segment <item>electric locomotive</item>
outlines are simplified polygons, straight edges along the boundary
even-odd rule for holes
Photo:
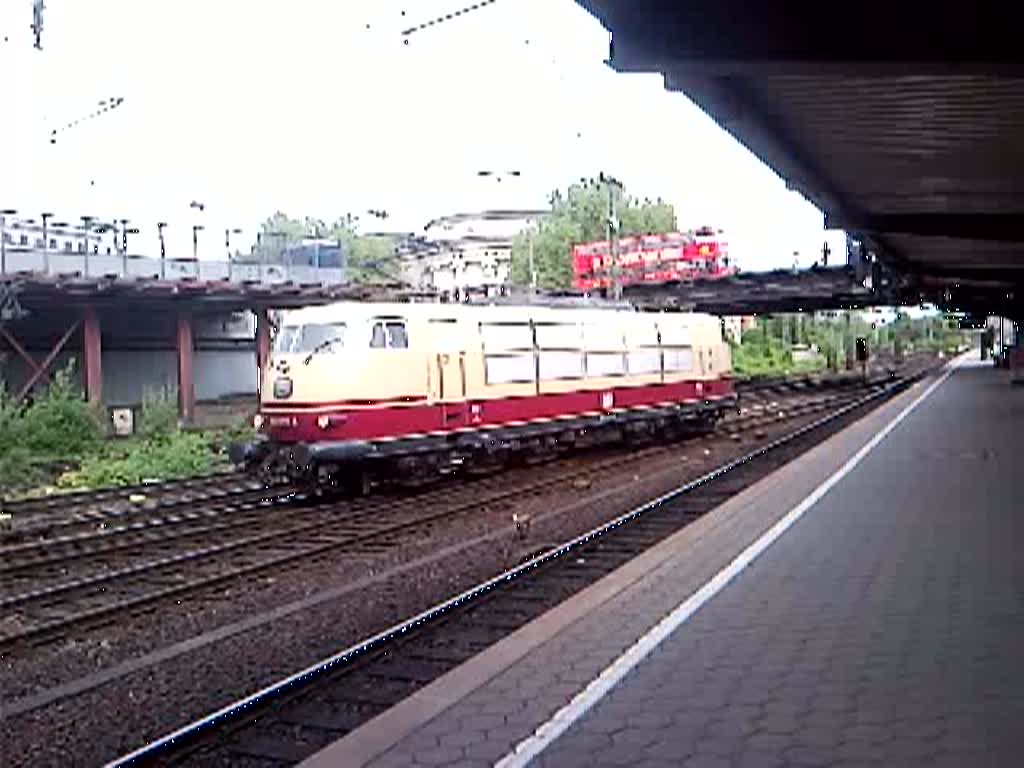
[[[283,312],[262,381],[257,441],[231,447],[232,460],[269,479],[288,481],[312,488],[352,487],[365,493],[380,478],[415,482],[461,468],[491,467],[517,456],[535,458],[597,442],[651,438],[685,429],[709,430],[725,411],[735,406],[729,350],[718,317],[692,313],[646,313],[627,308],[345,302]]]

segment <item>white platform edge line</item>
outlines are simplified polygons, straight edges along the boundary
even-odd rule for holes
[[[961,358],[950,362],[944,374],[934,382],[837,470],[731,562],[639,639],[608,666],[573,699],[495,764],[495,768],[522,768],[530,763],[604,697],[620,681],[658,646],[761,554],[854,468],[891,432],[947,379],[965,359]]]

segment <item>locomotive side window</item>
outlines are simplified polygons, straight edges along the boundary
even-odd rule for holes
[[[408,337],[404,321],[396,320],[379,320],[373,323],[369,348],[408,348]]]
[[[580,379],[584,374],[584,365],[583,356],[580,351],[560,350],[541,350],[538,355],[540,378],[546,380]]]
[[[586,352],[586,370],[588,377],[620,376],[626,374],[624,355],[620,353]]]
[[[627,350],[626,357],[626,370],[629,375],[649,375],[661,373],[661,356],[658,331],[652,316],[641,316],[635,318],[627,325],[625,333]]]
[[[663,350],[664,358],[664,368],[666,372],[683,372],[690,371],[693,366],[693,353],[691,348],[671,348],[667,347]]]
[[[491,355],[485,357],[485,379],[487,384],[533,383],[536,379],[535,357],[531,354],[513,354]]]
[[[542,322],[535,324],[535,335],[538,352],[538,365],[539,375],[542,380],[561,380],[578,379],[584,377],[584,364],[581,329],[577,323],[558,323]]]
[[[388,336],[388,344],[389,348],[408,348],[408,338],[404,322],[388,322],[386,325]]]
[[[659,349],[641,349],[627,352],[627,369],[629,374],[656,374],[661,372],[661,355]]]
[[[529,323],[483,323],[479,326],[485,352],[500,352],[516,350],[532,350],[534,346],[533,330]]]

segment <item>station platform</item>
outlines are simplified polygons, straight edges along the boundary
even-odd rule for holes
[[[951,364],[574,597],[307,760],[304,766],[620,766],[1004,766],[1024,764],[1024,486],[1016,474],[1024,454],[1024,391],[974,354]]]

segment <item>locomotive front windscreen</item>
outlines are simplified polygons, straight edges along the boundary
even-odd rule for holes
[[[344,345],[344,339],[346,328],[346,323],[310,323],[302,325],[286,325],[281,328],[274,345],[274,352],[281,354],[289,354],[308,353],[316,350],[324,352],[331,352],[341,349]]]

